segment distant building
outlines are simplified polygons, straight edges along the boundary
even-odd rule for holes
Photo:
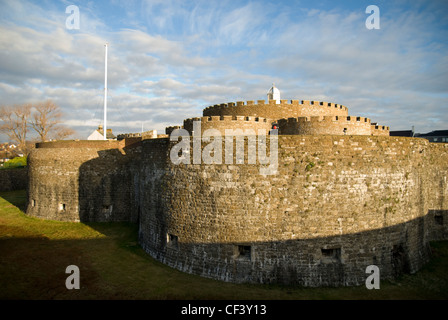
[[[280,98],[281,100],[280,93],[280,92],[278,88],[276,88],[274,84],[273,84],[270,90],[268,91],[267,95],[268,101],[271,100],[275,100],[276,102],[276,104],[280,104]]]
[[[159,135],[157,134],[157,130],[149,130],[151,131],[147,131],[140,133],[132,133],[120,134],[117,136],[117,140],[120,140],[132,138],[154,139],[155,139],[159,138],[163,136],[168,136],[166,135]]]
[[[404,130],[402,131],[390,131],[390,136],[394,136],[407,137],[413,137],[414,135],[414,131],[412,130]]]
[[[102,125],[101,125],[93,132],[91,133],[87,139],[88,140],[104,140],[104,134]],[[116,139],[116,136],[112,134],[112,129],[107,129],[107,134],[106,138],[108,139],[112,139],[112,140]]]
[[[428,133],[422,134],[416,134],[415,136],[417,137],[424,138],[430,141],[431,142],[444,143],[448,143],[448,130],[436,130]]]
[[[416,133],[415,134],[413,130],[406,130],[402,131],[390,131],[390,136],[412,137],[415,137],[424,138],[431,142],[442,143],[448,143],[448,130],[438,130],[432,131],[428,133]]]

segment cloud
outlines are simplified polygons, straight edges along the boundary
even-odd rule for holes
[[[422,133],[448,123],[445,109],[448,88],[447,23],[437,3],[427,4],[420,2],[403,5],[381,4],[381,30],[366,30],[364,23],[367,16],[361,7],[313,5],[267,2],[157,1],[101,2],[80,2],[81,30],[65,29],[65,3],[36,3],[24,1],[5,1],[0,4],[0,93],[3,105],[53,99],[65,110],[66,120],[85,138],[102,120],[104,73],[104,42],[109,41],[108,68],[108,100],[110,123],[118,130],[129,132],[140,129],[142,121],[161,130],[167,125],[180,124],[186,118],[201,115],[204,107],[218,103],[264,99],[272,81],[281,89],[283,99],[304,99],[329,101],[346,105],[352,115],[369,116],[374,121],[400,130],[415,124]]]

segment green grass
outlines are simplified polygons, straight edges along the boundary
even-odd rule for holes
[[[243,299],[247,300],[328,299],[448,299],[448,241],[431,243],[434,253],[432,260],[418,273],[411,275],[405,275],[395,281],[382,281],[380,290],[369,290],[364,287],[322,288],[307,288],[273,285],[254,285],[226,283],[183,273],[168,267],[153,259],[141,249],[137,242],[137,228],[134,224],[124,223],[78,223],[47,221],[26,216],[23,211],[25,206],[26,191],[0,192],[0,299],[138,299]],[[77,265],[80,270],[81,290],[67,290],[64,282],[68,276],[65,272],[67,265]]]
[[[16,157],[4,163],[2,167],[0,167],[1,169],[16,168],[22,168],[26,166],[27,164],[27,158],[25,157]]]

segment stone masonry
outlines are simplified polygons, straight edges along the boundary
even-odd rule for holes
[[[203,118],[185,120],[183,126],[167,128],[167,135],[182,127],[192,135],[193,120],[201,121],[201,130],[216,129],[222,134],[225,129],[270,129],[273,124],[279,124],[277,172],[270,175],[260,174],[261,162],[237,164],[235,154],[232,163],[224,161],[213,164],[174,164],[169,153],[178,142],[165,138],[131,137],[116,141],[58,141],[38,144],[29,156],[28,215],[46,219],[69,221],[131,221],[139,224],[139,243],[151,256],[172,267],[187,272],[224,281],[258,283],[277,283],[308,286],[364,285],[367,265],[378,265],[382,279],[393,278],[404,272],[412,273],[420,269],[430,258],[429,241],[448,239],[448,144],[435,144],[419,138],[389,137],[389,128],[373,124],[366,118],[348,116],[347,108],[337,104],[302,102],[260,103],[256,105],[251,102],[213,106],[205,109]],[[246,145],[243,159],[250,157]],[[210,142],[202,140],[201,151]]]

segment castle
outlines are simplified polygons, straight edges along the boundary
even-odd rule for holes
[[[431,255],[429,241],[448,238],[448,144],[433,144],[424,139],[389,136],[389,127],[373,123],[367,118],[348,115],[347,106],[318,101],[281,100],[279,90],[273,86],[264,100],[220,104],[204,108],[202,117],[184,120],[183,126],[167,127],[165,135],[143,134],[122,134],[118,140],[94,141],[58,141],[39,143],[29,156],[28,215],[48,219],[66,221],[131,221],[139,224],[139,243],[153,258],[182,271],[229,282],[274,283],[308,286],[331,286],[364,285],[367,275],[366,268],[371,265],[378,266],[382,279],[394,278],[404,272],[414,273],[425,264]],[[200,124],[201,134],[211,129],[224,135],[226,129],[242,129],[238,133],[268,131],[278,127],[278,163],[275,174],[260,174],[261,160],[249,164],[250,148],[244,148],[244,162],[196,163],[172,163],[169,153],[178,142],[169,138],[179,128],[194,135],[194,124]],[[203,139],[200,146],[206,146],[208,142]],[[247,143],[251,136],[243,136]]]

